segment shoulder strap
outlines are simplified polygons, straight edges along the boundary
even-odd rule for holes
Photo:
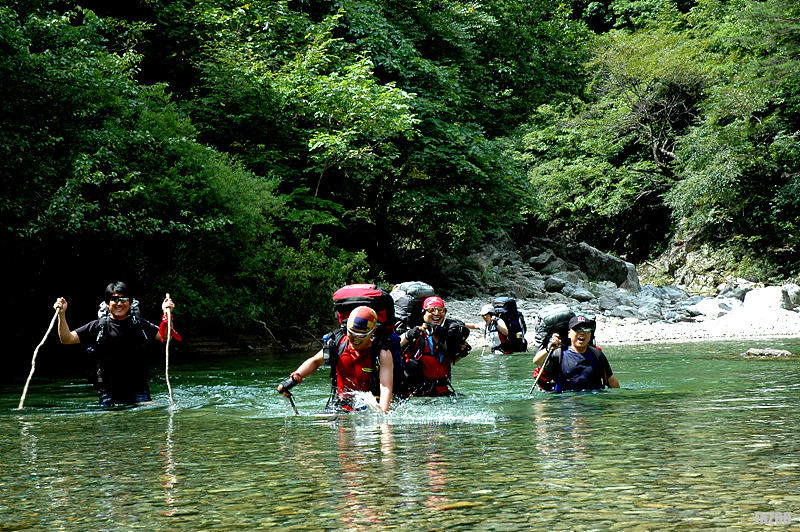
[[[347,345],[341,340],[347,336],[342,326],[332,332],[327,334],[323,338],[323,360],[325,364],[331,366],[333,372],[335,369],[336,363]]]
[[[547,358],[545,362],[547,366],[547,376],[554,384],[553,391],[560,392],[562,388],[561,379],[562,373],[561,369],[562,353],[562,347],[559,346],[550,353],[549,357],[554,361],[547,365]]]
[[[99,303],[98,316],[99,328],[95,343],[99,346],[107,336],[109,327],[110,313],[106,302]],[[128,315],[134,325],[138,326],[145,342],[149,340],[141,319],[141,314],[138,300],[132,298],[130,308]]]
[[[609,387],[608,376],[605,369],[605,366],[601,360],[606,358],[604,354],[600,349],[593,346],[588,346],[587,352],[591,353],[597,362],[600,367],[602,371],[602,378],[604,387]]]

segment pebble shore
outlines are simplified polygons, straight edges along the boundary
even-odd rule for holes
[[[597,316],[597,328],[596,337],[598,344],[605,345],[637,344],[643,342],[658,343],[745,339],[761,340],[764,344],[769,338],[800,338],[800,314],[794,311],[769,308],[757,312],[744,308],[738,308],[722,316],[716,317],[698,316],[694,321],[671,323],[660,321],[641,320],[634,318],[612,318],[601,315]],[[482,323],[478,313],[482,305],[486,304],[488,300],[475,298],[464,300],[445,300],[448,311],[448,317],[457,318],[469,323]],[[519,299],[518,308],[523,312],[528,328],[527,338],[532,351],[535,334],[534,327],[536,311],[544,305],[541,301]],[[473,348],[482,348],[485,344],[481,331],[472,330],[468,341]]]

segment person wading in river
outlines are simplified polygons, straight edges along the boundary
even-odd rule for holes
[[[62,345],[84,344],[94,362],[90,378],[98,391],[99,401],[102,406],[112,406],[116,404],[134,404],[150,401],[146,355],[147,347],[156,341],[165,341],[167,333],[167,310],[173,311],[176,304],[168,297],[161,303],[164,314],[160,327],[138,316],[138,303],[130,295],[128,286],[123,282],[113,282],[106,287],[104,303],[99,318],[71,331],[66,321],[67,300],[62,297],[57,299],[53,307],[58,310],[58,333]],[[180,336],[173,328],[170,335],[177,341],[182,341]]]
[[[582,316],[572,317],[569,323],[569,335],[570,346],[565,349],[561,346],[561,340],[558,334],[553,335],[549,348],[540,350],[533,358],[534,364],[539,365],[545,363],[543,370],[555,386],[553,391],[587,390],[603,389],[604,387],[619,388],[620,384],[617,378],[613,373],[605,355],[600,349],[589,345],[596,328],[596,323]]]
[[[480,330],[484,330],[484,340],[494,353],[495,350],[502,352],[501,346],[502,342],[500,335],[504,338],[508,338],[508,329],[504,321],[495,315],[494,307],[490,304],[486,304],[481,309],[479,314],[483,320],[483,323],[465,323],[465,326],[470,329]]]
[[[410,329],[400,336],[400,344],[404,359],[407,382],[407,386],[411,394],[417,396],[445,396],[453,393],[451,382],[452,365],[468,354],[471,348],[466,340],[470,330],[459,320],[445,319],[447,311],[443,300],[437,296],[430,296],[423,301],[423,324]]]
[[[393,360],[392,353],[384,343],[389,340],[373,338],[378,325],[378,317],[374,310],[366,306],[358,306],[350,313],[343,332],[340,328],[330,336],[322,350],[306,360],[286,379],[278,385],[277,391],[288,397],[289,391],[325,363],[331,366],[334,386],[334,400],[331,406],[338,410],[352,411],[355,406],[355,392],[371,392],[378,397],[378,406],[383,413],[389,411],[393,393]]]

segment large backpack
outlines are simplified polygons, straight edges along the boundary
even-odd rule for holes
[[[393,301],[396,327],[398,333],[402,333],[422,323],[422,304],[426,298],[435,295],[433,287],[426,283],[418,281],[411,281],[398,284],[391,290],[391,296]]]
[[[562,345],[569,345],[568,333],[569,329],[568,325],[570,320],[575,317],[575,313],[565,304],[553,304],[542,308],[537,314],[535,325],[535,348],[536,352],[548,347],[553,335],[557,333],[560,337]]]
[[[351,284],[338,289],[333,296],[334,310],[339,323],[344,324],[353,310],[359,306],[368,306],[376,312],[379,325],[383,327],[377,332],[384,336],[394,331],[394,305],[392,297],[384,288],[374,284]]]
[[[514,352],[526,352],[528,346],[525,336],[527,329],[526,323],[523,314],[517,310],[517,303],[515,299],[508,297],[498,297],[493,300],[494,311],[497,316],[502,319],[508,329],[508,335],[507,342],[501,344],[500,349],[507,353]]]

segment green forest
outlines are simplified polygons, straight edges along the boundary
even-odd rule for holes
[[[800,270],[800,5],[794,0],[482,0],[128,0],[124,2],[5,0],[0,8],[0,154],[2,241],[9,280],[4,308],[24,346],[31,343],[60,295],[72,301],[74,325],[90,320],[107,282],[125,279],[154,311],[167,291],[175,299],[177,328],[198,331],[261,331],[279,340],[322,329],[332,318],[331,293],[346,283],[422,280],[446,290],[449,281],[437,273],[444,260],[460,260],[502,232],[521,245],[536,236],[581,240],[636,264],[652,261],[688,232],[700,233],[722,269],[764,281],[794,277]]]

